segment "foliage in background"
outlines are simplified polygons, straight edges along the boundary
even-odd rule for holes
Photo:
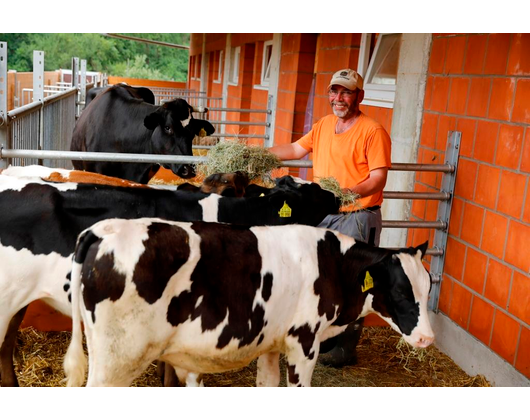
[[[8,68],[19,72],[32,71],[33,65],[33,50],[40,50],[45,52],[45,71],[51,71],[61,68],[70,70],[72,57],[77,57],[87,60],[87,70],[103,72],[115,76],[146,78],[165,80],[186,81],[189,57],[187,50],[178,49],[107,37],[97,34],[51,33],[0,33],[0,40],[8,43]],[[152,34],[124,34],[136,37],[182,45],[189,45],[191,35],[170,33]]]

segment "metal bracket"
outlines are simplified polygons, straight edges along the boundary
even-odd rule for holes
[[[454,170],[443,174],[441,192],[450,193],[450,199],[440,201],[438,208],[438,221],[442,222],[446,225],[445,229],[440,229],[436,230],[434,239],[433,248],[442,251],[440,255],[436,255],[431,258],[431,264],[430,271],[433,282],[429,300],[429,309],[437,313],[438,311],[438,304],[445,260],[449,222],[451,211],[457,172],[461,137],[461,133],[456,131],[450,131],[448,134],[448,141],[445,156],[445,163],[450,165]]]

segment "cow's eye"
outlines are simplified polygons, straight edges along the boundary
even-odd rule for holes
[[[164,130],[167,134],[172,134],[173,132],[172,128],[170,126],[166,126],[165,125]]]

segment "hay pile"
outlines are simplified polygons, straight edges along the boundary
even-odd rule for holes
[[[243,142],[237,141],[227,141],[219,143],[210,149],[207,155],[208,159],[206,163],[197,165],[196,168],[197,173],[201,174],[205,177],[215,173],[226,173],[240,171],[248,173],[250,181],[260,178],[267,180],[271,180],[271,171],[281,166],[281,160],[264,148],[259,146],[248,146]]]
[[[491,386],[482,375],[470,377],[447,356],[432,346],[416,354],[399,344],[400,336],[388,327],[365,327],[358,348],[358,365],[339,369],[327,367],[317,363],[313,376],[312,385],[319,387],[440,387],[486,387]],[[30,327],[19,331],[15,367],[21,387],[54,387],[65,386],[63,379],[62,361],[70,340],[70,332],[39,332]],[[255,387],[256,369],[256,361],[245,368],[221,374],[205,375],[204,382],[207,387]],[[157,373],[154,362],[143,375],[135,380],[132,386],[151,387],[161,386]],[[285,386],[285,363],[281,361],[281,386]]]
[[[341,203],[341,207],[345,207],[353,205],[353,210],[360,208],[359,199],[360,199],[360,195],[353,192],[344,192],[341,187],[337,179],[333,177],[319,177],[316,181],[322,189],[332,192],[335,196],[339,198]]]

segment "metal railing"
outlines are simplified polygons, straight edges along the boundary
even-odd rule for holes
[[[458,163],[461,132],[449,132],[445,164],[414,164],[392,163],[390,171],[441,172],[443,175],[441,191],[432,193],[384,191],[384,199],[407,199],[436,200],[440,201],[436,221],[407,221],[383,220],[383,228],[413,228],[436,229],[434,242],[427,252],[431,257],[431,275],[433,283],[429,301],[429,308],[437,313],[440,286],[442,278],[450,215]],[[0,149],[0,160],[24,158],[49,160],[53,159],[99,161],[157,163],[173,163],[180,164],[184,163],[197,164],[207,162],[207,156],[179,156],[157,155],[145,155],[110,153],[19,150]],[[308,168],[312,167],[312,162],[307,160],[283,161],[282,167],[291,167]]]

